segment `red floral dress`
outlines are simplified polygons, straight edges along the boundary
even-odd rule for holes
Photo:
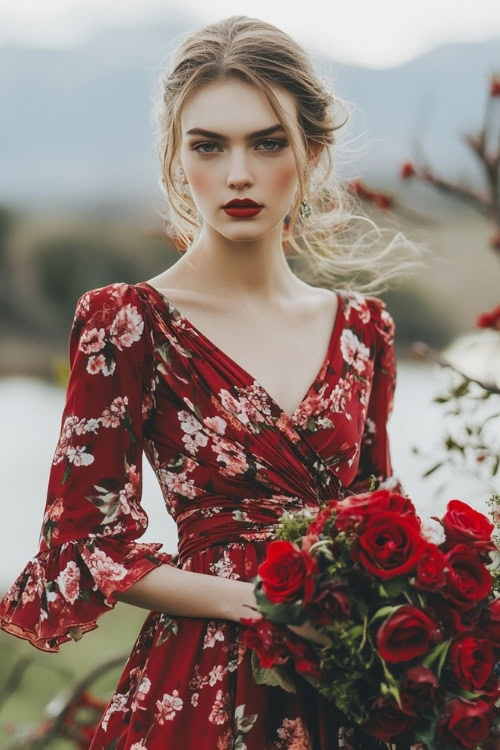
[[[138,284],[116,283],[85,292],[78,301],[68,343],[71,368],[59,437],[52,463],[39,549],[0,602],[0,627],[45,651],[58,651],[61,644],[97,627],[97,619],[116,605],[115,593],[124,591],[154,568],[167,563],[188,570],[245,581],[254,578],[281,511],[298,509],[367,488],[373,472],[385,487],[399,487],[392,474],[386,425],[392,406],[395,382],[394,321],[379,298],[338,290],[339,309],[323,365],[291,418],[252,376],[215,345],[149,283]],[[226,620],[182,617],[153,611],[148,614],[92,742],[90,750],[200,750],[324,750],[384,747],[347,721],[297,674],[297,693],[254,683],[249,652],[241,642],[242,624]],[[149,522],[141,503],[143,450],[157,477],[167,509],[177,523],[179,542],[176,557],[160,551],[162,544],[139,542]]]

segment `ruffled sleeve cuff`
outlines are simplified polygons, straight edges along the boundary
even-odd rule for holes
[[[115,592],[124,592],[151,570],[163,564],[170,564],[176,567],[176,558],[168,553],[159,553],[162,543],[144,543],[119,541],[112,538],[95,537],[76,541],[69,541],[51,549],[40,552],[29,562],[0,602],[0,623],[3,630],[20,638],[28,640],[38,649],[51,652],[60,651],[60,644],[72,640],[79,640],[84,633],[98,627],[96,619],[116,606]]]

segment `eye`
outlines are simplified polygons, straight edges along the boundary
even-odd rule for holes
[[[266,148],[260,150],[271,152],[276,152],[280,150],[287,145],[288,142],[285,140],[271,139],[264,139],[266,140],[260,141],[258,145],[265,144],[273,146],[273,148]],[[213,150],[201,150],[212,147],[219,148],[216,143],[210,142],[202,142],[204,143],[195,144],[192,149],[201,154],[210,154],[217,152]]]
[[[210,153],[214,153],[214,151],[199,151],[200,147],[212,146],[216,146],[217,145],[215,143],[207,142],[204,143],[197,144],[192,147],[192,148],[199,153],[207,154]]]
[[[282,148],[287,145],[287,141],[275,139],[267,139],[262,141],[261,141],[259,145],[262,144],[268,144],[277,145],[277,148],[273,149],[264,148],[265,151],[278,151]]]

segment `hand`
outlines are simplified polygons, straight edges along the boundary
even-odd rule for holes
[[[299,626],[288,625],[287,627],[299,636],[324,646],[325,645],[332,645],[332,640],[327,635],[316,630],[310,621],[306,621],[303,625]]]
[[[230,608],[228,619],[240,622],[240,618],[251,618],[259,620],[263,617],[257,608],[257,604],[254,593],[254,584],[251,582],[239,582],[241,594],[236,602],[231,601],[229,606]]]

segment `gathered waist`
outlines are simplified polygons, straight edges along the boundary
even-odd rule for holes
[[[178,533],[178,557],[181,565],[196,552],[216,546],[237,542],[270,541],[275,537],[277,525],[284,510],[293,511],[303,510],[305,506],[298,498],[281,498],[281,502],[266,498],[253,499],[249,502],[234,498],[212,496],[209,502],[187,510],[176,518]]]

